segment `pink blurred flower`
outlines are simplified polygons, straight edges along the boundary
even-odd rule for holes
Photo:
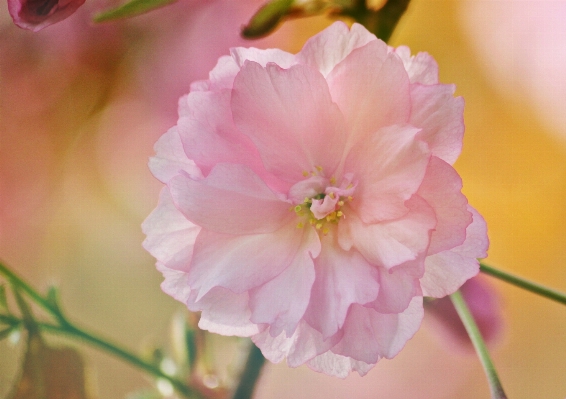
[[[461,151],[463,129],[463,99],[453,97],[454,86],[438,84],[436,62],[425,52],[411,58],[408,47],[390,48],[357,23],[350,30],[340,21],[309,40],[296,56],[282,51],[235,48],[212,69],[209,80],[194,82],[188,95],[180,99],[178,124],[159,139],[149,166],[155,176],[168,186],[162,190],[158,206],[144,223],[145,248],[157,258],[157,267],[164,275],[163,290],[201,314],[200,327],[219,334],[250,336],[270,361],[278,362],[286,357],[291,368],[306,363],[315,370],[344,378],[352,369],[363,375],[381,358],[393,358],[419,328],[423,315],[422,295],[441,297],[451,293],[479,271],[477,257],[485,257],[488,244],[485,222],[461,193],[461,180],[451,165]]]
[[[498,296],[494,289],[483,277],[479,275],[465,282],[460,289],[475,320],[485,341],[489,344],[496,342],[500,335],[503,325],[503,318]],[[443,298],[425,302],[425,309],[432,317],[433,322],[439,327],[440,336],[444,342],[452,343],[453,348],[473,351],[472,343],[450,299],[446,297]]]
[[[80,6],[84,4],[85,0],[8,0],[8,6],[10,14],[15,24],[22,28],[34,31],[38,31],[46,27],[62,20],[68,17],[76,11]]]

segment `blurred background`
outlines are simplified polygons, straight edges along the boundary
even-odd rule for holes
[[[263,2],[259,0],[181,0],[170,6],[130,20],[93,26],[89,21],[93,13],[111,4],[90,0],[67,20],[35,33],[16,28],[11,21],[4,1],[0,6],[0,259],[41,290],[54,283],[60,287],[63,306],[72,319],[141,353],[159,345],[168,346],[172,317],[184,307],[160,291],[161,275],[154,269],[154,259],[142,249],[141,223],[156,205],[160,184],[150,175],[146,162],[158,137],[176,122],[177,97],[187,92],[191,81],[205,78],[217,59],[233,46],[278,47],[296,53],[308,38],[332,22],[322,16],[288,22],[266,39],[248,43],[239,37],[239,29]],[[566,1],[541,1],[413,0],[389,44],[410,46],[412,52],[427,51],[439,62],[441,82],[457,84],[457,94],[466,98],[464,151],[455,166],[463,178],[465,195],[487,220],[491,242],[488,263],[566,292],[566,46]],[[266,366],[255,397],[260,398],[435,398],[489,398],[489,393],[484,374],[473,351],[458,350],[444,338],[429,314],[422,328],[396,359],[381,362],[363,379],[355,374],[342,381],[304,368],[290,369],[284,364]],[[488,278],[503,306],[504,331],[492,346],[493,357],[509,398],[566,398],[566,309],[560,305]],[[101,352],[80,345],[88,366],[89,384],[96,398],[125,398],[131,392],[152,386],[152,381],[132,367]],[[0,341],[0,398],[5,397],[15,376],[23,345]],[[235,352],[234,340],[214,337],[216,356],[229,362]]]

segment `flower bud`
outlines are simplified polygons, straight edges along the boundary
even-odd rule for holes
[[[26,29],[36,32],[50,25],[60,21],[66,18],[72,14],[83,4],[85,0],[8,0],[8,6],[10,14],[15,24],[20,27]]]

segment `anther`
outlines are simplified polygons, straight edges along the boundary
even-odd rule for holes
[[[337,203],[339,207],[340,205],[340,207],[344,205],[344,201],[342,200],[341,200]]]
[[[301,222],[299,222],[296,227],[299,229],[302,229],[304,226],[305,225]]]
[[[322,223],[317,223],[315,227],[316,227],[317,230],[320,230],[322,226]]]
[[[298,205],[294,207],[294,211],[297,213],[301,211],[302,208],[301,205]]]
[[[315,166],[316,169],[320,172],[324,171],[323,170],[322,166]]]
[[[343,216],[343,212],[341,211],[337,211],[336,214],[337,217],[341,217]]]
[[[333,185],[337,184],[336,183],[336,179],[333,175],[330,179],[330,183]]]
[[[305,177],[309,176],[309,172],[305,170],[305,171],[302,172],[302,175]]]

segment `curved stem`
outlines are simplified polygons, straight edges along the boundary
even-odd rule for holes
[[[257,348],[255,344],[251,343],[251,347],[248,356],[247,360],[238,385],[231,399],[250,399],[253,393],[262,368],[265,363],[265,359],[259,348]]]
[[[492,267],[481,262],[480,263],[480,270],[486,274],[490,275],[499,279],[547,298],[566,305],[566,294],[540,284],[501,270]]]
[[[41,329],[54,333],[63,334],[73,338],[78,338],[111,354],[148,373],[157,378],[164,379],[171,383],[178,392],[186,396],[200,397],[197,392],[184,382],[161,371],[158,367],[151,363],[147,362],[128,350],[108,340],[75,325],[66,318],[61,312],[57,305],[52,303],[38,293],[22,279],[0,262],[0,275],[4,275],[12,284],[30,297],[34,302],[40,306],[55,318],[60,324],[58,325],[40,322],[34,324]]]
[[[458,291],[449,296],[459,316],[462,321],[478,355],[478,356],[486,374],[490,387],[492,399],[506,399],[507,397],[504,391],[488,352],[487,348],[479,330],[460,291]]]

